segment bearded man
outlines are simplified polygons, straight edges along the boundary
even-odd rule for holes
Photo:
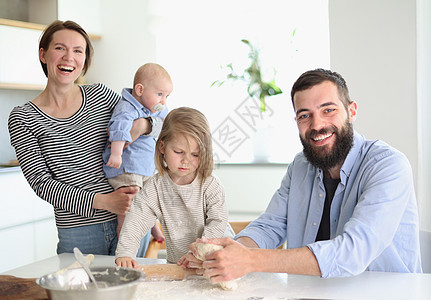
[[[205,262],[198,262],[190,253],[183,267],[198,267],[213,283],[238,278],[250,272],[268,272],[316,275],[327,278],[356,275],[364,271],[422,272],[420,255],[418,213],[411,167],[405,155],[380,140],[367,140],[352,129],[352,124],[357,114],[357,102],[351,101],[345,80],[337,73],[329,70],[317,69],[303,73],[292,86],[291,96],[303,149],[288,166],[287,172],[264,213],[235,237],[236,241],[229,239],[212,239],[207,242],[223,245],[223,249],[208,255]],[[288,248],[283,250],[275,249],[285,242]]]

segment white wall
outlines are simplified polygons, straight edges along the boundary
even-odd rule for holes
[[[329,9],[331,49],[331,68],[344,76],[348,84],[352,99],[358,102],[358,118],[354,125],[355,129],[369,138],[383,140],[406,154],[412,166],[415,180],[422,229],[431,230],[431,210],[429,184],[431,177],[431,147],[429,135],[431,124],[428,114],[431,110],[430,98],[431,62],[429,54],[431,50],[430,1],[424,0],[413,1],[373,0],[329,0]]]
[[[419,165],[418,188],[418,193],[420,201],[420,208],[421,224],[423,229],[431,232],[431,192],[428,185],[431,181],[431,140],[430,136],[431,128],[431,118],[429,118],[429,112],[431,112],[431,55],[431,1],[427,0],[418,0],[417,14],[418,18],[418,73],[418,98],[419,102],[418,109],[419,152]],[[431,242],[429,245],[429,251],[431,254]],[[430,272],[431,270],[431,257],[430,259]]]
[[[101,31],[102,39],[93,42],[95,53],[93,60],[93,64],[87,74],[86,79],[88,83],[102,82],[119,93],[123,88],[128,87],[132,87],[134,75],[139,66],[150,61],[155,61],[155,54],[156,50],[155,41],[150,31],[150,18],[147,14],[150,0],[129,0],[125,1],[113,0],[102,0],[100,16],[101,20]]]
[[[416,178],[418,170],[417,104],[416,85],[416,6],[415,1],[371,0],[329,0],[329,7],[331,52],[331,68],[344,76],[350,89],[351,98],[358,102],[358,117],[354,125],[355,129],[370,139],[381,139],[405,153],[410,161]]]

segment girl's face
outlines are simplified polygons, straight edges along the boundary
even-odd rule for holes
[[[200,163],[200,150],[198,144],[194,138],[186,135],[177,135],[167,143],[161,142],[159,147],[162,154],[164,154],[164,158],[168,168],[168,173],[173,182],[180,185],[190,184],[195,179],[197,170]]]
[[[86,57],[85,51],[87,46],[84,37],[79,33],[73,30],[65,29],[57,31],[53,34],[51,42],[47,50],[41,49],[39,51],[40,60],[47,65],[48,75],[48,79],[58,83],[69,84],[74,82],[82,72]]]

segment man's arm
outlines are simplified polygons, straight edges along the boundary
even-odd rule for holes
[[[304,247],[292,249],[259,249],[254,241],[247,237],[242,237],[236,242],[228,238],[216,239],[211,239],[207,242],[223,245],[224,249],[218,251],[206,256],[206,261],[202,263],[205,270],[204,274],[210,278],[213,283],[217,282],[226,281],[241,277],[251,272],[263,272],[286,273],[308,275],[321,275],[320,269],[317,261],[313,253],[308,247]]]

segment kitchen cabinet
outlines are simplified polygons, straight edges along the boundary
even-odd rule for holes
[[[0,25],[0,42],[3,46],[0,49],[0,84],[5,87],[25,88],[32,89],[30,88],[42,90],[46,83],[46,78],[41,68],[38,56],[38,44],[41,31],[33,29],[14,27],[4,25]]]
[[[69,20],[73,20],[82,26],[87,32],[97,36],[101,34],[101,18],[100,13],[102,4],[101,0],[72,0],[30,0],[16,0],[12,1],[0,2],[0,18],[16,21],[20,23],[29,23],[30,26],[45,26],[57,19],[64,21]],[[27,26],[29,25],[21,24],[17,26]],[[42,30],[44,29],[39,27],[38,29]]]
[[[101,39],[100,11],[101,3],[99,0],[88,1],[84,0],[76,0],[72,1],[64,0],[31,0],[23,3],[19,8],[28,12],[21,14],[29,17],[24,20],[16,20],[4,18],[0,19],[0,57],[0,89],[14,89],[43,90],[46,83],[46,78],[42,70],[38,57],[38,47],[39,39],[45,27],[53,21],[57,19],[64,20],[73,20],[82,26],[89,34],[91,39]],[[2,16],[8,17],[8,7],[6,7],[4,12],[2,12]],[[9,15],[13,18],[15,14],[11,6]]]
[[[0,249],[0,257],[4,258],[0,264],[0,272],[1,272],[56,255],[56,246],[58,241],[53,210],[52,206],[38,197],[33,191],[28,184],[19,168],[13,168],[13,170],[0,172],[0,189],[2,193],[0,200],[0,239],[2,246]]]
[[[48,220],[37,221],[7,229],[0,230],[0,239],[2,242],[2,246],[0,250],[0,254],[3,259],[0,265],[0,272],[2,272],[41,260],[56,255],[56,245],[57,243],[55,222],[54,219],[46,219]]]

